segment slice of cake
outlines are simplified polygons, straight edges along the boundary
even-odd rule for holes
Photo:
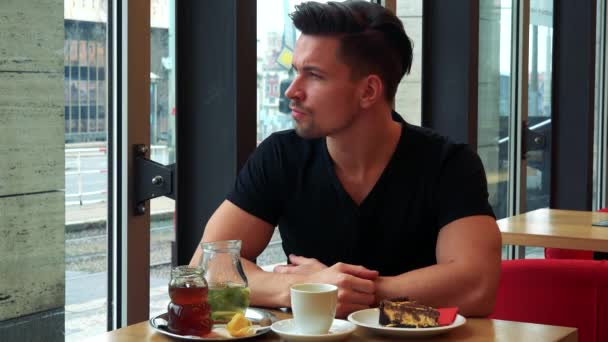
[[[416,302],[407,298],[399,298],[391,300],[381,300],[379,308],[380,312],[379,319],[379,324],[388,327],[419,328],[437,327],[438,325],[439,312],[435,309],[431,307],[416,303]]]

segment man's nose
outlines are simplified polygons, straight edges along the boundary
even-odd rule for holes
[[[294,100],[298,100],[300,101],[304,99],[304,94],[300,87],[300,85],[297,77],[295,77],[292,82],[286,90],[285,92],[285,96],[290,99]]]

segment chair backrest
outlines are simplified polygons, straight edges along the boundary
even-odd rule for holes
[[[579,341],[587,342],[608,341],[608,261],[583,260],[543,259],[524,259],[503,261],[501,279],[494,313],[489,317],[497,319],[554,325],[576,327],[578,331]]]
[[[571,259],[592,260],[593,258],[593,251],[583,250],[578,250],[555,248],[545,248],[544,254],[546,259]]]

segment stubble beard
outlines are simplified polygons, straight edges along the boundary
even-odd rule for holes
[[[301,111],[307,113],[303,119],[299,121],[293,118],[295,133],[302,138],[307,139],[312,139],[319,138],[323,136],[316,126],[314,120],[312,112],[310,109],[303,106],[298,102],[291,100],[290,107]]]
[[[313,122],[299,122],[294,120],[295,130],[296,134],[302,138],[307,139],[314,139],[323,137],[325,135],[317,130]]]
[[[356,114],[348,119],[348,121],[344,123],[339,127],[323,131],[315,124],[313,119],[309,117],[308,120],[304,120],[300,122],[294,120],[294,127],[296,134],[302,138],[307,139],[316,139],[338,134],[339,133],[349,128],[353,125],[356,120]]]

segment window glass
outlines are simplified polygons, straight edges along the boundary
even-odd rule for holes
[[[513,73],[511,69],[512,57],[512,18],[513,2],[509,0],[494,1],[480,1],[479,43],[478,98],[478,153],[484,165],[488,184],[489,201],[498,220],[508,215],[508,190],[510,186],[509,165],[509,142],[510,132],[509,125],[512,113],[511,106],[511,85]],[[503,249],[503,258],[506,257],[506,245]]]
[[[257,0],[257,140],[258,144],[274,132],[294,128],[289,107],[289,101],[283,94],[291,82],[291,58],[298,33],[294,27],[291,20],[288,16],[302,0]],[[274,233],[268,246],[257,259],[257,264],[270,269],[274,264],[286,262],[278,229]]]
[[[65,341],[76,341],[88,336],[106,331],[107,273],[107,171],[107,86],[106,82],[107,36],[107,0],[81,1],[65,1],[64,2],[64,81],[65,145],[65,284]]]
[[[509,216],[508,191],[512,186],[509,171],[510,160],[509,141],[515,137],[509,128],[513,113],[512,93],[513,71],[511,71],[513,42],[513,2],[509,0],[503,0],[495,2],[480,1],[479,52],[478,116],[478,152],[483,163],[487,174],[490,202],[498,219]],[[528,211],[549,206],[550,191],[551,125],[551,98],[553,19],[553,1],[532,0],[530,4],[529,46],[528,67],[528,134],[531,138],[528,142],[525,200],[522,211]],[[544,253],[542,248],[526,248],[526,257],[542,257]]]
[[[606,65],[606,45],[604,41],[606,19],[604,15],[605,1],[597,1],[597,7],[596,30],[596,36],[595,83],[595,92],[594,97],[595,101],[594,122],[593,177],[593,195],[592,208],[597,209],[604,207],[608,207],[608,202],[602,199],[606,198],[608,190],[605,186],[607,182],[606,175],[608,171],[606,160],[607,157],[606,152],[608,140],[606,138],[606,124],[608,120],[605,108],[606,101],[605,97],[606,81],[604,76],[604,72]]]
[[[512,57],[512,11],[513,5],[511,0],[503,0],[499,2],[480,1],[479,41],[478,126],[478,153],[483,163],[487,175],[489,199],[498,220],[507,216],[508,190],[510,186],[510,178],[508,173],[509,163],[509,139],[510,135],[509,124],[512,113],[511,106],[511,83],[513,78],[511,67]]]
[[[293,125],[287,99],[284,96],[284,92],[290,83],[291,57],[295,45],[296,31],[287,15],[294,10],[294,6],[302,1],[285,0],[280,2],[275,0],[258,0],[257,5],[257,122],[257,137],[258,143],[274,132],[292,128]]]
[[[175,1],[165,0],[151,0],[150,7],[151,13],[150,54],[150,144],[151,148],[150,159],[164,165],[175,163],[175,89],[174,64],[175,22],[172,18],[174,11]],[[168,296],[167,288],[170,278],[170,270],[173,263],[172,259],[175,237],[175,201],[166,197],[158,197],[150,201],[150,318],[167,311],[167,303],[171,300]]]
[[[396,0],[396,14],[401,20],[408,35],[413,43],[413,60],[409,76],[405,75],[400,84],[395,99],[395,110],[408,122],[415,125],[421,125],[421,99],[422,89],[421,80],[422,58],[422,6],[423,0]]]
[[[530,5],[528,95],[528,122],[530,138],[527,156],[528,166],[526,174],[527,180],[527,195],[525,212],[540,208],[549,207],[550,195],[551,139],[551,125],[552,109],[551,105],[552,65],[553,17],[553,1],[547,0],[532,0]]]
[[[522,211],[530,211],[540,208],[550,207],[551,173],[551,126],[552,110],[551,101],[552,87],[553,19],[553,0],[532,0],[530,4],[528,90],[528,123],[529,133],[527,160],[528,166],[526,170],[526,204]],[[526,258],[544,258],[544,248],[526,248]]]

